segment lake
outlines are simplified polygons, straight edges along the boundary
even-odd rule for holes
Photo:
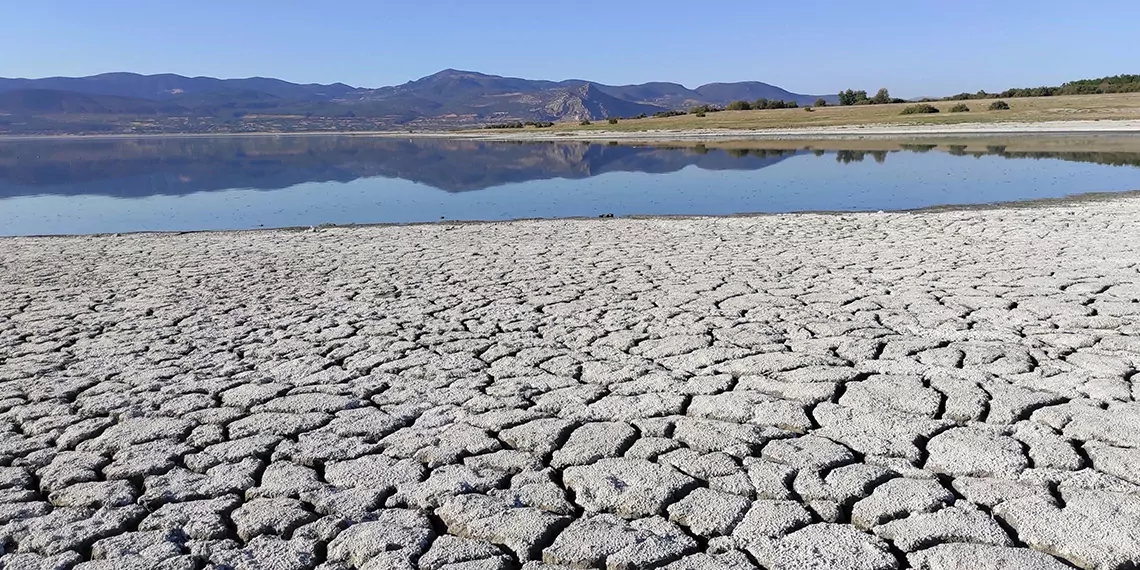
[[[570,143],[502,143],[445,139],[335,136],[266,136],[250,137],[45,140],[0,140],[0,235],[21,235],[210,230],[342,224],[643,215],[720,215],[764,212],[893,210],[1065,197],[1079,193],[1140,190],[1140,152],[1119,151],[1119,147],[1072,142],[1071,148],[1026,151],[1024,140],[1008,145],[973,143],[899,143],[837,141],[812,143],[755,142],[756,148],[720,148]]]

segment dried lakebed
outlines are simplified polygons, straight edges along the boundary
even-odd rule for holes
[[[1140,553],[1140,200],[1129,198],[1049,207],[912,214],[792,215],[717,219],[577,220],[199,234],[0,239],[0,567],[9,568],[476,570],[579,568],[695,570],[1135,568]]]

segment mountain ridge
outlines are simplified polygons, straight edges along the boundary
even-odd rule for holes
[[[569,121],[623,118],[702,105],[726,105],[734,100],[781,99],[808,106],[820,96],[799,94],[763,82],[713,83],[690,89],[678,83],[659,82],[625,85],[608,85],[581,79],[554,81],[501,76],[456,69],[448,69],[398,85],[367,89],[344,84],[302,84],[266,77],[224,79],[167,74],[145,75],[127,72],[114,72],[84,77],[0,78],[0,132],[64,132],[94,130],[101,132],[168,132],[174,128],[218,132],[264,128],[272,130],[358,130],[404,128],[423,129],[469,127],[505,121]],[[149,117],[149,121],[126,121],[131,114]]]

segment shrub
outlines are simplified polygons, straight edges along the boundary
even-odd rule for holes
[[[992,111],[995,110],[1007,110],[1011,109],[1007,102],[1000,100],[996,100],[989,105],[988,109]]]
[[[869,104],[870,100],[868,99],[866,91],[857,91],[850,89],[839,93],[839,97],[840,105],[847,106],[861,104]]]
[[[814,107],[826,107],[827,105],[827,101],[823,98],[821,97],[816,100],[814,104]]]
[[[714,106],[705,104],[706,105],[701,105],[692,107],[688,112],[692,114],[703,113],[713,113],[718,112],[724,110],[719,107]]]
[[[699,118],[702,118],[706,116],[706,113],[702,111],[695,113],[695,116]]]
[[[591,121],[587,119],[584,119],[580,121],[579,125],[582,126],[587,126],[591,125]]]
[[[684,111],[676,110],[668,110],[654,113],[653,116],[655,118],[663,118],[677,116],[682,116],[688,114]]]
[[[500,123],[487,125],[485,128],[490,129],[521,129],[525,127],[524,123],[520,122],[511,122],[509,123]]]
[[[960,103],[953,106],[948,111],[952,113],[969,112],[971,110],[965,103]]]
[[[619,119],[617,118],[609,118],[608,121],[609,124],[614,125],[615,125],[619,123]]]
[[[751,110],[752,106],[749,102],[741,100],[731,102],[727,107],[727,110],[734,111],[747,110]]]
[[[905,107],[901,113],[902,115],[921,114],[927,114],[938,113],[939,109],[929,104],[924,103]]]

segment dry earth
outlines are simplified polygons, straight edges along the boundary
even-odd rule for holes
[[[368,569],[480,570],[577,568],[698,570],[1099,568],[1135,568],[1140,555],[1140,199],[1039,208],[907,214],[793,215],[716,219],[578,220],[258,232],[0,239],[0,560],[3,569]]]

